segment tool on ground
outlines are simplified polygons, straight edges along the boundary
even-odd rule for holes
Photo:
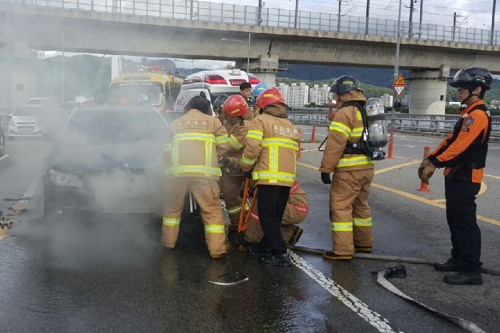
[[[249,277],[245,275],[240,275],[239,271],[234,273],[226,273],[218,276],[214,279],[208,280],[208,282],[215,285],[224,286],[233,286],[249,280]]]
[[[191,192],[189,192],[189,200],[190,214],[196,214],[198,209],[196,201],[193,196]]]
[[[251,215],[251,211],[252,212],[255,205],[258,191],[258,188],[254,188],[256,189],[253,192],[253,196],[250,204],[248,212],[242,223],[238,227],[238,232],[237,241],[239,244],[243,244],[245,242],[244,237],[244,233],[246,232]],[[243,206],[242,207],[242,211],[244,211],[246,206],[247,205]]]
[[[450,315],[439,311],[424,304],[412,298],[404,293],[387,280],[389,278],[402,278],[406,277],[406,270],[404,266],[400,265],[395,267],[389,267],[379,272],[371,272],[377,275],[377,282],[386,289],[394,294],[411,302],[440,317],[453,323],[457,325],[466,331],[472,333],[487,333],[475,324],[462,318],[455,316]]]
[[[250,182],[250,180],[251,179],[247,178],[245,180],[243,192],[242,199],[241,209],[238,224],[238,232],[239,234],[241,229],[242,230],[244,222],[245,207],[247,202],[248,194],[248,190]]]

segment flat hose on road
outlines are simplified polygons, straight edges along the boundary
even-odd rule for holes
[[[377,282],[386,289],[398,296],[412,303],[417,305],[434,314],[460,327],[464,330],[470,333],[487,333],[474,323],[459,317],[451,315],[441,312],[418,301],[412,298],[404,293],[396,287],[390,282],[388,280],[389,277],[406,277],[406,270],[404,266],[398,266],[396,267],[388,268],[382,271],[378,272],[372,272],[377,274]]]
[[[433,265],[434,262],[424,259],[407,257],[403,257],[386,255],[380,255],[361,253],[355,253],[354,258],[374,260],[387,261],[392,261],[409,263],[418,264]],[[290,248],[290,249],[302,252],[317,254],[321,254],[322,255],[325,250],[321,249],[305,247],[301,246],[294,246]],[[482,273],[491,275],[496,276],[500,276],[500,271],[492,269],[486,268],[481,268]]]

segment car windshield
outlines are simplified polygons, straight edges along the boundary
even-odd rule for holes
[[[163,92],[161,83],[149,82],[119,82],[112,85],[110,89],[110,94],[109,101],[111,104],[115,104],[119,103],[120,99],[126,99],[129,105],[135,105],[139,103],[139,95],[144,94],[148,97],[147,99],[147,103],[154,106],[158,106],[163,104]]]
[[[70,119],[62,139],[62,143],[66,145],[91,147],[103,145],[111,145],[149,140],[165,140],[167,131],[167,126],[162,120],[160,116],[153,110],[144,111],[134,110],[79,110]]]
[[[39,107],[33,107],[27,106],[25,107],[20,107],[15,111],[13,115],[16,116],[42,116],[44,115],[44,111],[43,108]]]

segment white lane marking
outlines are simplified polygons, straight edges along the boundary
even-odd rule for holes
[[[406,147],[413,148],[415,148],[415,146],[407,145],[406,146]]]
[[[302,258],[292,251],[289,250],[290,257],[293,264],[304,272],[335,297],[350,309],[375,328],[376,328],[378,332],[385,333],[403,333],[403,332],[392,327],[389,323],[389,321],[376,312],[372,310],[364,303],[332,280],[327,277]]]
[[[26,191],[24,193],[22,197],[23,198],[30,198],[33,196],[37,189],[39,184],[37,180],[34,180],[30,185]]]
[[[11,155],[5,155],[2,157],[0,157],[0,161],[4,159],[5,159]]]
[[[325,137],[327,135],[321,134],[316,134],[317,136],[321,136]]]
[[[422,140],[418,140],[418,142],[425,143],[432,143],[434,142]]]

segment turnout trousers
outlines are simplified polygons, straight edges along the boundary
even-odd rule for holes
[[[226,238],[224,222],[220,200],[220,189],[217,180],[197,177],[169,177],[167,184],[167,197],[163,213],[162,242],[165,247],[170,248],[174,248],[178,238],[181,215],[184,208],[186,194],[190,191],[194,197],[197,203],[201,213],[201,217],[204,224],[206,242],[210,256],[218,256],[226,253]]]
[[[368,203],[368,198],[374,174],[374,169],[366,169],[364,170],[336,171],[333,175],[330,193],[330,217],[332,229],[333,247],[333,253],[340,255],[353,255],[355,251],[355,247],[373,247],[373,233],[371,212]]]
[[[231,176],[224,174],[220,181],[221,185],[221,188],[228,213],[231,222],[230,231],[236,231],[239,222],[239,218],[242,206],[242,199],[240,196],[240,192],[245,180],[245,176]]]
[[[451,234],[452,252],[452,259],[466,271],[477,270],[481,267],[480,257],[481,253],[481,234],[476,217],[476,205],[475,200],[481,185],[478,183],[445,178],[446,217]]]
[[[281,223],[290,193],[291,187],[270,185],[258,185],[257,202],[260,222],[264,235],[261,240],[260,245],[264,248],[270,249],[270,252],[274,254],[284,254],[288,251],[280,229]]]

